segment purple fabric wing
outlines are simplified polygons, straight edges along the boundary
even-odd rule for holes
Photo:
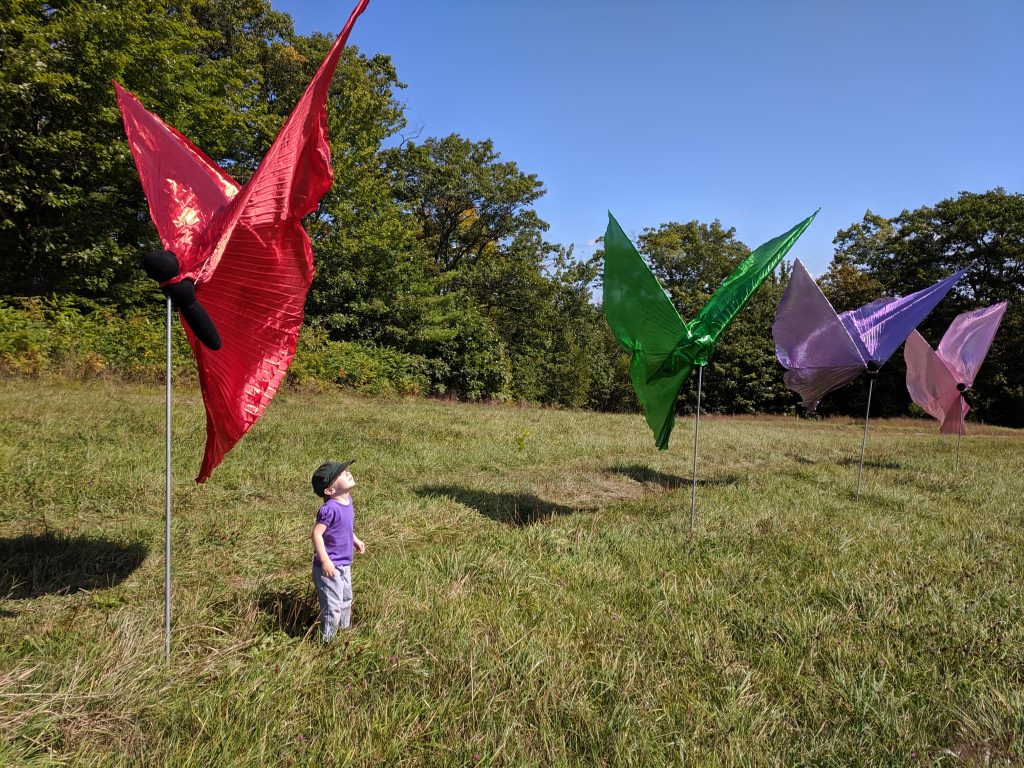
[[[801,396],[805,408],[812,412],[825,394],[844,385],[865,369],[865,359],[829,302],[798,258],[773,321],[772,330],[778,359],[787,370],[784,379],[786,386]]]
[[[867,361],[874,361],[881,365],[895,352],[908,336],[923,320],[971,266],[967,266],[929,287],[900,298],[878,300],[858,309],[843,313],[839,318],[852,337],[859,342],[858,346]]]
[[[944,335],[937,349],[937,354],[960,383],[965,384],[968,388],[973,385],[976,375],[990,347],[1007,307],[1008,302],[1004,301],[994,305],[958,315]]]
[[[957,377],[916,330],[907,337],[904,352],[907,369],[907,387],[913,401],[933,417],[942,422],[940,432],[959,432],[969,408],[957,387]]]

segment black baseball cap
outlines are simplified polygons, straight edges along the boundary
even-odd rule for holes
[[[354,459],[341,462],[329,461],[321,464],[313,474],[311,480],[312,489],[316,495],[323,497],[325,491],[349,465],[353,463]]]

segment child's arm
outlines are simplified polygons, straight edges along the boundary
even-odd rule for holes
[[[318,556],[324,575],[328,578],[333,578],[336,572],[334,565],[327,554],[323,538],[323,534],[326,530],[327,526],[322,523],[316,523],[312,530],[311,537],[315,551]]]
[[[360,539],[353,533],[353,542],[356,553],[361,554],[365,552],[365,543]]]

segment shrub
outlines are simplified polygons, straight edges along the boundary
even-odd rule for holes
[[[422,356],[405,353],[388,348],[352,342],[330,340],[326,331],[305,327],[300,334],[295,357],[289,370],[288,382],[299,385],[313,383],[342,385],[369,394],[392,394],[415,395],[428,393],[432,379],[436,374],[436,363]]]
[[[163,380],[165,365],[165,325],[162,313],[133,310],[122,313],[108,307],[96,306],[67,299],[31,298],[0,304],[0,371],[10,374],[37,376],[45,373],[76,378],[88,378],[109,375],[135,380]],[[172,333],[174,373],[176,377],[194,374],[194,368],[186,339],[180,325],[175,323]]]
[[[165,318],[162,311],[129,311],[124,313],[105,307],[63,299],[35,299],[0,302],[0,374],[29,376],[52,375],[73,378],[114,377],[137,381],[162,381],[165,375]],[[287,381],[299,384],[317,383],[344,386],[370,394],[424,394],[431,391],[432,382],[440,378],[439,364],[420,356],[375,346],[329,340],[325,332],[303,328]],[[176,320],[172,327],[172,367],[176,381],[195,376],[195,364],[182,327]]]

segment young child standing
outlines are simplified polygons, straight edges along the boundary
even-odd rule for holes
[[[331,641],[338,629],[345,629],[349,626],[353,597],[350,568],[354,553],[363,553],[366,545],[354,534],[354,509],[350,493],[356,482],[348,467],[354,460],[343,462],[324,462],[314,473],[311,480],[313,491],[325,501],[318,512],[311,536],[314,550],[312,576],[319,600],[321,637],[324,643]]]

